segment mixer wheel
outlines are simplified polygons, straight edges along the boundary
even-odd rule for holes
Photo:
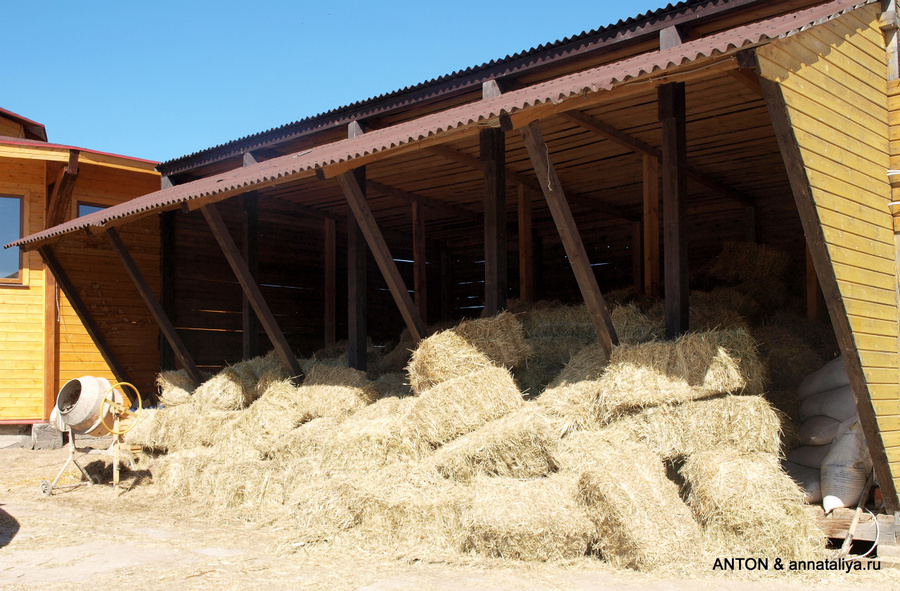
[[[51,483],[47,480],[43,480],[40,484],[40,491],[42,495],[46,496],[50,496],[52,493],[52,487]]]

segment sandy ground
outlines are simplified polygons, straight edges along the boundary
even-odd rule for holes
[[[255,528],[225,517],[202,514],[186,503],[166,497],[147,478],[139,485],[129,478],[130,489],[115,497],[110,485],[58,490],[50,498],[40,494],[40,481],[53,478],[65,462],[68,450],[38,451],[0,449],[0,588],[7,590],[67,590],[118,588],[140,591],[162,589],[217,590],[359,589],[386,591],[413,589],[426,591],[463,590],[581,590],[634,589],[696,591],[727,589],[770,591],[794,589],[900,589],[900,569],[883,564],[880,571],[797,576],[783,573],[716,573],[700,564],[692,576],[662,576],[614,569],[595,559],[564,565],[538,565],[481,559],[441,563],[411,562],[382,557],[351,555],[323,548],[281,557],[275,550],[280,539],[278,527]],[[93,458],[79,455],[83,465]]]

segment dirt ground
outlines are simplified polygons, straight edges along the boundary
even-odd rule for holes
[[[161,589],[228,590],[348,589],[390,591],[408,589],[428,591],[459,590],[582,590],[635,589],[693,591],[728,589],[763,591],[803,589],[900,589],[900,569],[883,564],[880,571],[802,575],[768,572],[720,573],[698,564],[691,575],[663,576],[612,568],[598,560],[586,560],[571,564],[539,565],[476,558],[446,563],[408,562],[385,557],[351,555],[321,548],[284,556],[275,551],[280,538],[277,526],[260,528],[199,512],[186,503],[166,496],[147,478],[137,485],[131,476],[127,482],[132,487],[115,497],[109,484],[54,491],[51,497],[40,494],[40,481],[53,479],[67,458],[68,450],[36,451],[5,449],[0,450],[0,588],[7,590],[67,590],[118,588],[140,591]],[[78,454],[83,466],[94,458]]]

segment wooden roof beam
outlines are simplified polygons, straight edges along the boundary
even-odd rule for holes
[[[47,205],[47,211],[45,227],[49,228],[65,222],[70,210],[75,183],[79,170],[78,163],[80,151],[72,149],[69,153],[69,159],[67,165],[61,169],[52,187]]]
[[[476,213],[465,208],[444,202],[440,200],[415,193],[399,189],[371,180],[367,180],[366,184],[369,189],[415,204],[426,205],[433,210],[441,212],[450,217],[457,217],[481,223],[481,217]]]
[[[569,200],[585,207],[602,213],[611,217],[628,221],[637,221],[640,217],[630,213],[619,207],[592,199],[570,191],[566,193]],[[427,151],[479,171],[483,171],[483,166],[480,160],[460,151],[441,145],[426,148]],[[521,185],[525,185],[538,191],[542,190],[541,183],[536,179],[521,174],[507,167],[506,172],[506,180]]]
[[[580,126],[637,153],[651,155],[662,161],[662,151],[596,118],[592,117],[581,111],[576,110],[560,113],[560,117]],[[754,206],[754,199],[742,192],[727,186],[703,172],[689,165],[686,170],[688,178],[720,194],[745,206]]]

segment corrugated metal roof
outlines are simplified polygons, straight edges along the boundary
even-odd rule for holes
[[[689,21],[708,10],[736,10],[760,0],[688,0],[621,20],[612,24],[548,43],[479,65],[456,71],[413,85],[330,110],[267,130],[252,134],[161,163],[159,169],[166,174],[181,172],[181,166],[199,166],[220,158],[239,155],[243,152],[281,141],[285,141],[337,125],[346,125],[351,120],[379,115],[393,108],[402,108],[440,94],[445,85],[452,82],[451,92],[464,90],[491,77],[501,77],[539,66],[546,56],[551,60],[576,56],[601,44],[605,46],[628,38],[642,29],[656,30],[653,26],[668,26],[676,18]]]
[[[656,51],[563,77],[491,98],[433,114],[299,153],[291,154],[158,191],[31,235],[9,245],[25,246],[77,230],[143,216],[150,211],[163,209],[194,200],[208,198],[213,202],[243,192],[313,175],[315,169],[346,162],[377,153],[387,153],[430,137],[493,121],[503,115],[509,115],[544,104],[556,104],[572,97],[604,91],[643,75],[672,70],[699,59],[728,53],[769,40],[786,36],[876,1],[872,0],[835,0],[833,2],[695,40],[666,50]]]

